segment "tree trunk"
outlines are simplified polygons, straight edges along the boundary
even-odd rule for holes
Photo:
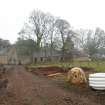
[[[51,38],[51,43],[50,54],[51,62],[52,60],[52,53],[53,47],[52,36]]]
[[[39,52],[40,48],[41,38],[37,38],[37,49]]]

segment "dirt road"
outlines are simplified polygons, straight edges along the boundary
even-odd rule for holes
[[[14,66],[16,67],[12,68],[13,70],[7,74],[6,75],[6,79],[7,77],[9,81],[8,86],[4,93],[0,94],[0,105],[101,105],[101,104],[93,102],[93,100],[89,99],[88,98],[88,97],[81,96],[76,93],[72,92],[66,91],[58,86],[54,84],[54,81],[50,80],[47,78],[36,76],[28,72],[21,66]]]

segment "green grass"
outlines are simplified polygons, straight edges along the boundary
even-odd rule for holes
[[[91,62],[85,61],[75,61],[73,62],[58,62],[44,63],[32,64],[28,66],[28,68],[32,68],[45,67],[53,67],[57,66],[55,67],[60,67],[64,68],[65,71],[67,68],[76,67],[86,67],[95,69],[97,72],[105,72],[105,61],[89,61]]]

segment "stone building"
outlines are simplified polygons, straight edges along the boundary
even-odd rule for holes
[[[7,48],[4,48],[0,50],[0,64],[18,64],[19,63],[16,51],[15,47],[11,47]]]
[[[56,61],[60,61],[61,59],[61,53],[59,51],[53,50],[52,53],[49,49],[45,51],[43,50],[39,52],[35,51],[33,54],[33,62],[35,63],[39,62],[43,62]]]

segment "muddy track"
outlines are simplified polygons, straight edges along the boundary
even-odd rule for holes
[[[36,76],[28,72],[21,66],[15,66],[11,72],[6,75],[6,78],[8,78],[9,82],[8,86],[4,93],[0,95],[0,105],[102,105],[97,103],[96,103],[92,101],[93,100],[86,98],[88,97],[81,96],[74,92],[65,91],[65,90],[56,85],[55,85],[53,81],[48,79],[49,78],[39,77],[41,76]]]

